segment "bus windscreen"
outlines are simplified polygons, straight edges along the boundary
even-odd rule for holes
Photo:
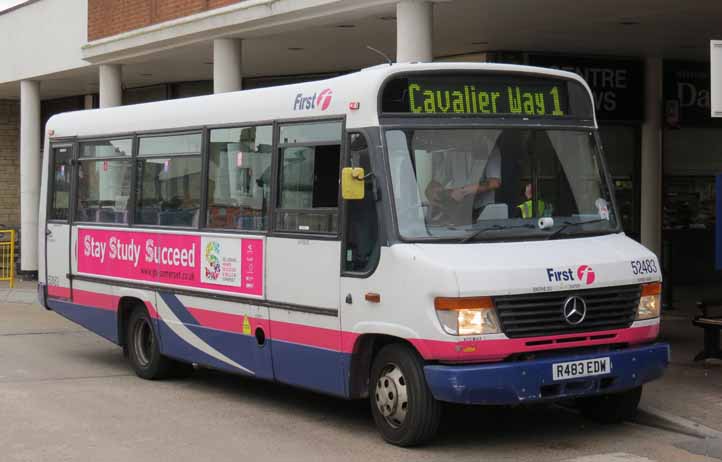
[[[445,116],[496,116],[547,117],[551,118],[570,117],[581,119],[592,119],[592,108],[590,95],[580,83],[570,80],[513,74],[422,74],[407,75],[390,80],[384,87],[381,102],[381,112],[385,114],[403,114]]]

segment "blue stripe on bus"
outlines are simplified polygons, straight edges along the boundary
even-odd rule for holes
[[[107,339],[114,343],[118,344],[118,333],[117,312],[110,310],[96,308],[53,299],[48,299],[47,304],[49,308],[66,318]]]
[[[351,354],[305,345],[275,340],[267,338],[263,347],[258,346],[255,337],[198,326],[196,320],[175,295],[164,293],[161,298],[180,320],[193,323],[184,325],[206,343],[237,363],[255,372],[258,378],[273,380],[307,389],[342,397],[348,397],[348,381],[351,359]],[[117,312],[55,300],[47,300],[50,308],[72,321],[117,344]],[[238,369],[212,357],[192,346],[175,334],[165,321],[157,319],[163,354],[178,360],[195,363],[227,372],[240,373]]]
[[[272,342],[273,356],[273,367],[275,375],[277,381],[324,393],[342,397],[349,397],[348,382],[351,360],[351,355],[346,353],[276,340]]]

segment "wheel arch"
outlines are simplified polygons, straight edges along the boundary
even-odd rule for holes
[[[128,322],[133,311],[137,308],[146,306],[144,302],[137,296],[127,296],[129,295],[120,297],[118,304],[117,320],[118,343],[125,351],[127,347],[126,336],[125,334],[127,330]]]
[[[349,378],[349,398],[353,399],[360,398],[366,398],[368,395],[368,382],[371,371],[373,360],[380,350],[384,347],[391,344],[405,344],[422,357],[423,356],[412,342],[404,338],[392,335],[377,333],[366,333],[359,336],[354,343],[351,355]]]

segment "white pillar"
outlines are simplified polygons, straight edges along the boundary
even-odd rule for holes
[[[239,39],[215,39],[213,43],[213,71],[214,93],[222,93],[242,90],[242,41]]]
[[[88,110],[89,109],[93,109],[93,95],[91,94],[89,95],[84,95],[84,109]]]
[[[433,3],[426,0],[402,0],[397,5],[397,62],[433,62]]]
[[[658,58],[646,58],[645,63],[645,121],[642,127],[641,170],[641,243],[661,257],[661,234],[662,222],[661,218],[662,198],[662,120],[663,113],[662,102],[662,60]]]
[[[20,202],[21,228],[21,271],[38,271],[38,225],[39,197],[41,170],[41,160],[42,156],[41,145],[40,81],[22,80],[20,84]]]
[[[99,108],[122,106],[122,69],[120,64],[101,64],[99,67]]]

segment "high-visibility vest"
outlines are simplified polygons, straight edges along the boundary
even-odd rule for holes
[[[522,218],[533,218],[532,209],[532,200],[528,200],[518,206],[522,214]],[[542,216],[544,212],[545,208],[545,203],[541,200],[537,200],[537,208],[536,213],[537,211],[538,216]]]

